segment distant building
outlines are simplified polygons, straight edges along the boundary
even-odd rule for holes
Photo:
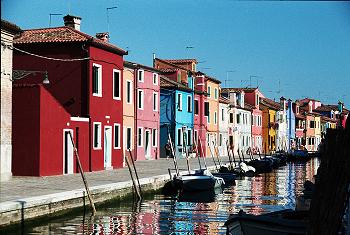
[[[279,126],[276,115],[277,115],[277,111],[280,109],[280,105],[276,102],[270,99],[266,98],[261,98],[260,101],[260,109],[262,110],[263,114],[263,148],[265,153],[272,153],[276,151],[276,139],[277,133]]]
[[[229,141],[228,133],[229,121],[229,103],[230,105],[229,99],[223,97],[219,97],[219,124],[219,130],[218,145],[218,149],[220,156],[228,156],[228,153],[227,146],[229,146],[228,140]]]
[[[287,102],[286,107],[286,111],[287,129],[287,150],[295,149],[296,145],[296,118],[295,114],[293,110],[293,103],[291,99],[288,99]]]
[[[1,97],[0,101],[1,103],[1,116],[0,114],[1,123],[0,134],[1,138],[0,143],[1,147],[0,162],[0,181],[6,181],[10,179],[12,175],[12,170],[11,172],[12,164],[12,83],[13,75],[12,70],[13,56],[13,52],[12,48],[13,44],[13,37],[21,32],[20,28],[14,24],[4,20],[1,20],[1,87],[0,85]]]

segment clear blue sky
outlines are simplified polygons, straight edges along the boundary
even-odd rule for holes
[[[350,3],[342,2],[315,2],[247,1],[166,0],[149,1],[115,0],[1,0],[1,17],[14,23],[24,29],[49,27],[49,13],[73,14],[82,17],[81,30],[91,35],[107,31],[107,20],[106,7],[119,7],[109,11],[111,42],[125,49],[129,49],[131,53],[124,59],[152,66],[152,53],[161,58],[196,58],[199,62],[198,69],[221,80],[224,87],[227,74],[230,80],[226,86],[248,86],[250,75],[259,76],[260,89],[267,97],[274,98],[282,96],[293,99],[307,97],[318,99],[326,103],[335,103],[344,97],[346,107],[350,107]],[[52,26],[63,26],[62,16],[52,16]],[[252,76],[252,85],[256,86],[257,78]],[[227,73],[228,69],[237,71]],[[185,49],[189,46],[195,48]]]

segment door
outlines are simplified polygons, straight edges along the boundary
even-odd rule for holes
[[[150,135],[150,130],[146,130],[145,133],[145,155],[146,159],[150,159],[151,157],[150,138],[151,140]]]
[[[74,160],[73,144],[71,138],[73,139],[73,130],[69,129],[64,129],[63,132],[63,174],[73,174],[73,158]],[[71,137],[70,136],[71,133]]]
[[[111,167],[112,149],[112,130],[111,126],[105,126],[104,133],[104,166],[105,168],[109,168]]]

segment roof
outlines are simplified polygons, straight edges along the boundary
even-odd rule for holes
[[[250,104],[245,102],[244,105],[245,108],[249,110],[252,110],[256,108],[254,106]]]
[[[300,114],[295,114],[295,117],[300,119],[304,119],[307,117],[305,115],[298,113]]]
[[[179,68],[160,68],[159,70],[164,73],[173,73],[180,70]]]
[[[22,32],[22,31],[19,26],[16,25],[8,21],[1,19],[1,30],[4,30],[12,33],[15,34]]]
[[[222,88],[221,91],[223,93],[235,92],[239,92],[243,91],[243,88]]]
[[[22,34],[14,38],[14,44],[20,45],[25,44],[48,43],[59,43],[80,42],[86,42],[90,43],[95,46],[115,53],[123,55],[128,55],[127,51],[124,50],[114,45],[84,33],[71,27],[65,26],[60,27],[36,29],[24,30]]]
[[[222,103],[229,104],[230,103],[229,99],[228,99],[225,97],[220,96],[219,98],[219,102]]]
[[[158,58],[156,58],[154,59],[169,65],[173,67],[173,68],[182,69],[180,70],[191,71],[186,68],[174,63],[168,61],[171,61],[169,60],[165,60]]]
[[[337,122],[337,120],[332,119],[329,117],[325,116],[321,116],[321,121],[328,122]]]
[[[302,103],[309,103],[309,101],[314,101],[319,102],[321,101],[311,98],[303,98],[305,99],[300,99],[299,102]]]
[[[124,61],[124,66],[128,68],[139,69],[137,68],[142,68],[142,69],[157,73],[161,73],[162,71],[159,70],[152,67],[151,67],[137,63],[129,61]]]
[[[222,81],[218,80],[217,79],[212,77],[205,74],[204,75],[207,80],[210,80],[216,83],[220,84],[221,82]]]
[[[272,100],[267,98],[262,98],[261,96],[260,101],[260,105],[267,106],[265,107],[271,108],[277,110],[281,109],[280,108],[280,104]]]
[[[164,76],[160,76],[160,87],[163,88],[168,88],[181,90],[188,91],[192,91],[189,87],[185,86],[182,84],[172,80]]]
[[[196,59],[164,59],[162,60],[170,63],[178,64],[179,63],[181,64],[186,63],[190,63],[195,62],[193,63],[198,63]]]

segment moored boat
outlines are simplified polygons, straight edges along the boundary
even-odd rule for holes
[[[181,176],[175,177],[174,178],[173,180],[176,186],[185,191],[202,191],[213,190],[216,188],[220,187],[225,183],[223,179],[218,177],[207,175],[185,175]]]

